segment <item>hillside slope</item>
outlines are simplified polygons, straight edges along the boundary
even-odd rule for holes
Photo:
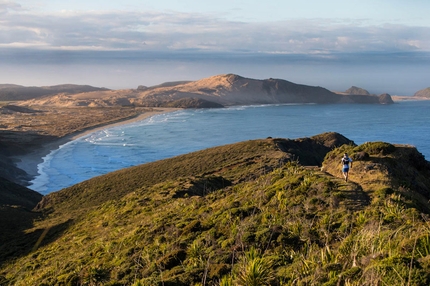
[[[14,240],[1,245],[0,285],[299,285],[428,285],[430,281],[430,230],[429,225],[430,165],[415,148],[380,142],[367,143],[359,146],[339,134],[327,133],[312,137],[293,140],[275,139],[254,140],[205,150],[108,174],[47,196],[37,209],[46,216],[24,232],[18,253],[9,251],[18,247]],[[342,180],[340,172],[340,159],[343,152],[347,152],[355,159],[349,182]]]
[[[23,242],[28,244],[28,240],[24,237],[22,232],[29,228],[31,228],[34,220],[40,216],[40,213],[30,211],[39,203],[42,198],[42,195],[34,191],[21,186],[1,177],[0,178],[0,245],[7,244],[8,241],[13,241],[13,245],[19,245]],[[0,246],[1,251],[6,255],[12,250],[10,248],[6,252],[4,247]],[[16,254],[20,253],[19,249]],[[12,249],[17,250],[15,247]]]
[[[423,89],[416,92],[413,96],[419,98],[430,98],[430,87]]]
[[[14,183],[4,178],[0,177],[0,205],[18,206],[26,208],[29,210],[33,209],[41,200],[43,196],[40,194],[34,191],[20,185]]]

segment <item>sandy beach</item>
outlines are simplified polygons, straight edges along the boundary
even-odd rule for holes
[[[146,119],[152,116],[165,113],[172,112],[179,110],[179,108],[152,108],[151,111],[146,111],[133,118],[119,121],[114,123],[101,124],[94,127],[90,128],[64,136],[51,142],[46,143],[28,153],[24,155],[16,156],[12,157],[15,161],[17,167],[23,170],[32,177],[38,176],[38,165],[43,162],[43,158],[53,151],[57,149],[61,146],[71,141],[75,140],[79,138],[100,130],[104,130],[112,127],[117,126],[128,124]]]
[[[422,97],[405,96],[391,96],[393,101],[395,102],[398,101],[419,101],[430,100],[430,98]]]

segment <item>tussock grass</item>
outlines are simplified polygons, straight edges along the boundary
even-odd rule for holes
[[[407,159],[417,151],[397,146],[391,153],[370,155],[365,161],[355,160],[350,182],[344,182],[339,173],[340,156],[345,150],[354,155],[357,146],[347,144],[337,148],[328,148],[321,170],[303,166],[286,151],[287,140],[280,145],[278,139],[266,139],[246,142],[215,148],[125,170],[94,179],[52,195],[40,207],[47,217],[35,223],[29,233],[55,225],[72,217],[65,226],[45,235],[48,241],[42,243],[30,253],[3,262],[0,274],[1,285],[285,285],[428,285],[430,281],[430,224],[428,209],[421,199],[428,200],[426,180],[429,170],[423,167],[418,171]],[[407,187],[400,183],[415,169],[416,183]],[[376,169],[365,170],[366,164],[378,164]],[[358,146],[361,152],[368,149]]]

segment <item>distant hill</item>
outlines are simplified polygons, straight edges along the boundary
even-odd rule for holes
[[[170,86],[161,86],[157,88],[142,90],[133,102],[137,104],[153,104],[155,105],[172,100],[184,98],[199,98],[214,102],[223,105],[271,104],[282,103],[341,103],[346,102],[355,103],[359,102],[372,103],[380,103],[378,96],[365,95],[358,97],[354,95],[342,95],[334,93],[322,87],[317,87],[297,84],[281,79],[273,79],[259,80],[247,78],[232,74],[214,76],[196,81]]]
[[[413,96],[416,97],[430,98],[430,87],[423,89],[415,93]]]
[[[149,89],[154,89],[166,87],[172,87],[185,84],[192,82],[193,81],[174,81],[172,82],[165,82],[161,84],[149,87]]]
[[[210,77],[195,81],[186,81],[170,82],[150,87],[140,86],[136,89],[109,91],[98,91],[70,94],[59,94],[39,99],[34,99],[22,104],[33,105],[56,106],[114,106],[118,105],[127,106],[165,107],[174,105],[191,108],[209,106],[213,107],[218,106],[290,103],[370,103],[381,104],[392,103],[389,98],[382,99],[378,96],[370,95],[340,94],[334,93],[324,88],[293,83],[282,79],[271,79],[260,80],[247,78],[232,74],[224,74]]]
[[[87,85],[81,85],[67,84],[51,86],[37,87],[29,87],[17,85],[7,84],[0,84],[0,101],[16,101],[27,100],[44,96],[56,94],[61,93],[68,93],[72,94],[76,93],[109,90],[105,88],[100,88],[94,87]]]
[[[430,285],[429,221],[430,211],[430,164],[414,147],[383,142],[368,142],[358,146],[338,133],[325,133],[309,138],[290,139],[272,138],[247,141],[208,149],[121,170],[92,179],[44,197],[36,210],[25,215],[14,208],[4,209],[0,221],[6,223],[11,221],[21,229],[14,230],[6,227],[0,238],[8,237],[9,231],[15,236],[0,241],[0,285],[9,285],[262,285]],[[349,181],[345,183],[340,172],[340,159],[346,151],[354,161]]]
[[[352,95],[370,95],[370,93],[366,90],[365,89],[354,86],[353,86],[344,92],[347,94]]]
[[[9,88],[17,88],[24,87],[19,85],[13,84],[0,84],[0,89]]]

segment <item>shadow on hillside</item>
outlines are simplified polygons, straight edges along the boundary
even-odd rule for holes
[[[4,206],[0,206],[0,229],[1,227],[0,236],[0,264],[7,259],[11,257],[14,257],[16,253],[20,252],[25,246],[27,239],[24,233],[25,230],[31,228],[34,220],[39,218],[40,214],[31,211],[22,207]],[[27,254],[27,251],[23,252]]]
[[[215,191],[232,185],[232,182],[222,177],[218,176],[214,176],[210,177],[206,177],[199,179],[190,181],[189,184],[190,184],[188,188],[177,190],[173,196],[173,198],[181,198],[193,196],[198,196],[202,197],[210,193]]]
[[[48,135],[38,134],[34,132],[30,131],[20,131],[0,130],[0,155],[10,156],[21,155],[26,154],[39,147],[58,138],[54,136]]]
[[[48,244],[56,240],[66,231],[73,221],[71,220],[64,222],[46,229],[39,229],[29,232],[27,230],[32,228],[34,220],[39,219],[42,215],[39,213],[30,211],[22,208],[17,211],[15,211],[1,207],[0,212],[0,216],[6,219],[1,219],[0,224],[1,229],[0,240],[0,266],[7,261],[16,258],[27,255],[38,248]]]
[[[348,209],[354,211],[358,211],[369,205],[370,205],[371,199],[369,195],[364,191],[360,185],[353,182],[351,182],[346,186],[349,188],[342,190],[338,190],[339,204],[344,205]]]
[[[0,130],[0,173],[2,177],[17,184],[25,185],[33,178],[23,170],[17,167],[14,156],[21,156],[29,154],[36,150],[41,150],[42,146],[57,139],[55,136],[44,135],[29,131],[18,131]]]

